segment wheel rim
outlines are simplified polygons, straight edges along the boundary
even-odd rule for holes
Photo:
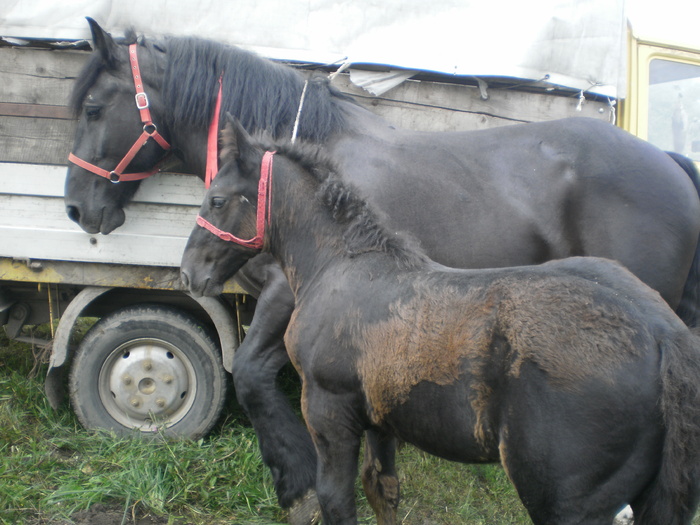
[[[126,342],[114,350],[105,361],[99,375],[99,394],[103,405],[112,418],[127,428],[136,428],[144,432],[153,432],[172,426],[184,418],[193,405],[197,387],[196,375],[192,364],[188,357],[177,347],[163,340],[148,338],[144,338]]]

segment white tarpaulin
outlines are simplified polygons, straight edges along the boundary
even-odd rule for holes
[[[539,0],[533,3],[520,0],[217,0],[41,0],[0,0],[0,37],[63,40],[88,39],[90,35],[84,16],[90,16],[115,35],[121,35],[128,26],[148,36],[177,35],[197,35],[245,47],[270,58],[326,64],[334,63],[368,64],[462,76],[502,76],[536,80],[545,79],[554,84],[610,96],[624,96],[625,64],[626,60],[624,0]]]

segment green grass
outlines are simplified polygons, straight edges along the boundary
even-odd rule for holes
[[[286,515],[278,506],[269,473],[263,465],[253,430],[235,402],[230,402],[225,419],[206,440],[177,442],[145,441],[135,438],[120,438],[108,433],[94,433],[83,430],[68,406],[53,411],[43,393],[44,363],[35,369],[35,351],[28,345],[8,340],[0,329],[0,524],[64,523],[77,513],[102,505],[112,509],[122,509],[125,519],[135,515],[160,517],[162,523],[204,525],[229,523],[262,524],[285,523]],[[407,445],[400,451],[398,460],[402,486],[402,501],[398,514],[405,524],[438,525],[459,523],[510,524],[530,523],[521,505],[500,467],[494,466],[464,466],[432,458]],[[358,481],[357,500],[362,524],[375,523]],[[296,390],[294,373],[287,371],[282,377],[293,398]]]
[[[30,377],[35,364],[35,353],[29,345],[9,341],[0,329],[0,524],[66,524],[78,516],[88,509],[109,508],[123,516],[122,523],[135,523],[132,516],[151,516],[158,523],[173,525],[284,524],[287,515],[278,507],[269,473],[262,463],[254,432],[234,400],[229,403],[226,418],[209,437],[196,441],[168,442],[116,437],[108,433],[94,433],[83,430],[68,406],[53,411],[44,395],[42,387],[47,365],[38,366],[36,377]],[[531,523],[501,467],[493,465],[461,465],[441,460],[407,446],[400,450],[398,460],[402,498],[399,513],[400,522],[406,525],[510,525]],[[361,524],[376,523],[357,481],[358,510]],[[281,377],[293,398],[297,392],[294,374],[287,370]]]

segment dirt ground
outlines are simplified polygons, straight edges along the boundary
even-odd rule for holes
[[[130,511],[124,521],[124,508],[122,507],[95,504],[89,510],[76,513],[72,516],[70,521],[64,520],[54,520],[38,518],[27,521],[25,525],[135,525],[168,525],[168,517],[138,516],[140,515],[133,516]],[[176,521],[176,525],[189,525],[184,521]]]

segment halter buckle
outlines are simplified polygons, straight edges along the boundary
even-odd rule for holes
[[[140,92],[136,93],[135,98],[137,109],[142,110],[147,109],[149,106],[149,101],[146,93],[144,92]]]

